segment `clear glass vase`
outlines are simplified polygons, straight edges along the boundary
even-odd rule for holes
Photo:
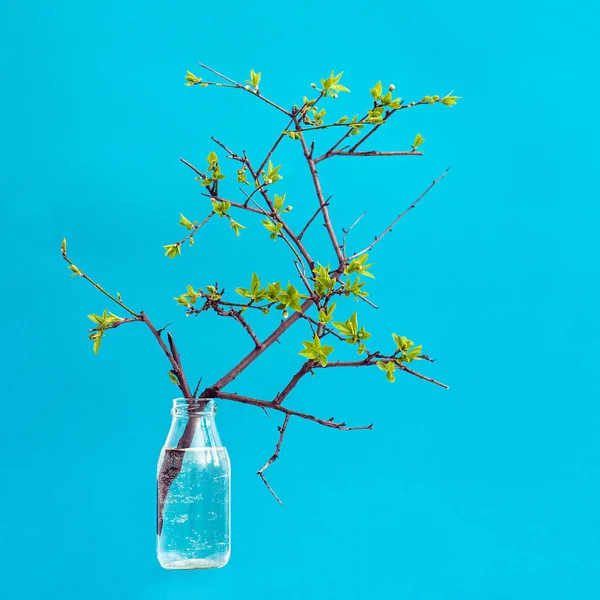
[[[201,400],[187,400],[182,398],[173,400],[171,427],[158,461],[157,482],[157,556],[162,567],[169,569],[205,569],[222,567],[228,562],[230,555],[230,464],[227,450],[221,443],[215,424],[216,408],[213,401]]]

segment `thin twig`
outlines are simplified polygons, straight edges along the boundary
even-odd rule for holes
[[[215,383],[203,392],[202,397],[211,397],[210,394],[218,392],[232,381],[261,355],[267,349],[274,343],[279,341],[282,334],[301,318],[300,313],[306,312],[314,303],[313,298],[307,298],[301,306],[301,312],[295,312],[279,324],[277,328],[262,342],[260,347],[254,349],[245,357],[232,369]]]
[[[253,95],[257,97],[278,110],[289,116],[291,116],[290,112],[284,109],[272,101],[261,95],[257,88],[253,89],[248,86],[244,86],[226,76],[207,66],[201,63],[198,63],[201,67],[209,71],[234,85],[236,88],[244,90]]]
[[[301,142],[304,155],[307,161],[320,207],[324,218],[325,225],[338,260],[340,265],[344,264],[344,257],[342,253],[333,228],[329,215],[328,209],[325,203],[326,202],[322,191],[316,167],[316,163],[311,154],[302,133],[298,133]],[[301,127],[296,117],[294,117],[297,130]]]
[[[449,386],[445,384],[421,374],[407,367],[403,364],[398,364],[395,358],[391,357],[379,357],[378,353],[376,353],[365,359],[357,361],[344,361],[328,362],[326,366],[323,367],[320,363],[315,363],[313,368],[333,368],[356,367],[372,366],[376,365],[376,361],[371,358],[375,357],[382,362],[394,362],[399,369],[409,373],[423,380],[427,381],[445,389],[449,389]]]
[[[367,211],[364,211],[355,221],[348,229],[343,229],[343,249],[344,257],[347,257],[347,236],[350,232],[360,221],[367,213]]]
[[[291,414],[286,414],[282,425],[278,427],[279,436],[274,453],[257,473],[261,478],[271,493],[280,505],[284,505],[283,504],[266,479],[263,472],[278,458],[284,435],[290,419]]]
[[[371,250],[385,235],[391,231],[398,221],[406,215],[410,210],[414,209],[422,198],[440,181],[444,178],[451,168],[449,167],[435,180],[434,180],[420,196],[402,213],[386,228],[380,236],[376,237],[372,243],[364,249],[350,257],[351,260]]]
[[[184,372],[180,356],[173,337],[171,333],[167,331],[167,337],[172,356],[177,366],[176,370],[176,375],[180,383],[182,391],[184,392],[186,400],[187,399],[195,397],[191,392]],[[159,339],[161,339],[159,334]]]
[[[281,392],[277,394],[276,398],[273,400],[273,404],[281,405],[285,399],[291,391],[304,376],[309,372],[311,368],[312,360],[307,360],[301,367],[297,373],[296,373]]]
[[[313,215],[306,224],[298,236],[297,235],[298,240],[301,240],[303,236],[311,224],[321,211],[324,207],[328,207],[331,199],[330,195],[329,198],[325,201],[323,205],[320,205],[316,212]]]
[[[254,343],[257,348],[262,344],[246,320],[242,317],[241,312],[235,310],[231,310],[229,315],[240,323],[245,330],[247,331]]]
[[[76,275],[80,276],[91,284],[103,294],[125,310],[130,314],[138,318],[140,315],[128,307],[121,301],[108,292],[101,286],[92,279],[77,267],[68,257],[64,249],[62,252],[62,258],[69,264],[77,269]]]
[[[346,431],[355,430],[372,430],[373,424],[362,426],[348,427],[345,422],[337,422],[332,419],[327,420],[318,418],[312,415],[292,410],[282,405],[237,394],[211,390],[212,394],[211,398],[228,400],[274,410],[313,422],[329,428]]]
[[[334,151],[328,155],[328,158],[334,156],[344,156],[367,157],[378,157],[405,156],[422,156],[424,152],[416,151],[366,151],[362,152],[350,151],[346,152],[338,151]],[[321,156],[316,162],[322,160]]]
[[[325,331],[330,334],[337,338],[341,341],[346,341],[346,338],[339,334],[334,330],[328,327],[324,324],[314,319],[307,314],[302,314],[302,318],[313,324],[321,329],[321,331]]]
[[[202,381],[203,377],[200,377],[198,381],[195,389],[193,395],[194,398],[196,398]]]

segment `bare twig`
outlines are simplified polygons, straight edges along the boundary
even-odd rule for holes
[[[291,391],[297,384],[311,369],[312,360],[309,360],[304,363],[296,374],[292,378],[281,392],[277,394],[276,398],[273,401],[273,403],[278,405],[282,404],[285,399]]]
[[[180,246],[187,241],[193,238],[198,231],[214,216],[215,212],[211,211],[207,217],[198,225],[192,223],[192,229],[190,233],[182,239],[175,244]]]
[[[316,212],[313,215],[306,224],[298,236],[298,240],[301,240],[303,236],[311,224],[321,211],[324,207],[328,207],[331,197],[330,195],[329,198],[325,201],[323,205],[320,205]]]
[[[91,284],[103,294],[125,310],[130,314],[138,318],[140,315],[128,307],[120,300],[116,298],[77,267],[68,257],[65,250],[62,250],[62,257],[66,262],[78,271],[73,271],[75,274],[80,276]]]
[[[279,404],[236,394],[219,391],[215,391],[210,398],[229,400],[268,409],[271,409],[319,424],[326,427],[345,431],[356,430],[372,430],[373,424],[362,426],[348,427],[345,422],[337,422],[332,419],[327,420],[319,418],[309,414],[292,410]]]
[[[314,267],[314,262],[306,248],[293,232],[281,216],[276,210],[266,190],[261,187],[260,192],[268,206],[270,210],[270,217],[281,224],[283,230],[293,242],[308,264],[308,268],[312,270]],[[243,160],[254,179],[258,182],[258,173],[253,169],[252,165],[245,155]]]
[[[325,225],[338,260],[340,265],[344,264],[345,260],[336,237],[330,218],[328,210],[321,186],[316,167],[316,163],[311,154],[311,153],[301,132],[299,136],[302,146],[304,155],[308,164],[316,193],[324,220]],[[294,117],[297,130],[301,127],[296,117]]]
[[[282,425],[278,427],[279,435],[275,450],[273,454],[257,473],[261,478],[271,493],[275,498],[282,506],[283,504],[266,479],[263,472],[278,458],[284,435],[290,419],[291,414],[286,414]]]
[[[262,344],[246,320],[242,317],[241,312],[234,310],[230,310],[228,316],[230,316],[239,322],[242,326],[248,333],[257,348]]]
[[[388,152],[384,151],[366,151],[362,152],[350,151],[345,152],[339,151],[335,151],[326,156],[329,158],[335,156],[343,156],[366,157],[377,157],[408,156],[421,156],[424,154],[419,151],[392,151]],[[314,162],[318,162],[324,159],[324,157],[320,157]]]
[[[321,332],[324,331],[332,335],[337,338],[341,341],[345,341],[346,338],[339,334],[334,330],[328,327],[324,324],[319,322],[311,317],[307,314],[302,314],[302,318],[313,324],[321,329]]]
[[[265,97],[260,94],[258,88],[253,89],[248,86],[242,85],[232,79],[201,63],[198,63],[201,67],[209,71],[227,81],[232,84],[235,88],[244,90],[262,100],[273,107],[287,115],[291,117],[291,113]]]
[[[343,229],[343,247],[342,245],[344,257],[347,257],[347,236],[350,232],[360,221],[366,214],[367,211],[364,211],[354,222],[348,229]]]
[[[324,367],[318,363],[314,363],[314,368],[334,368],[354,367],[375,366],[377,361],[369,357],[365,359],[357,361],[348,361],[328,362],[326,366]],[[391,357],[380,357],[376,354],[372,356],[383,362],[394,362],[399,369],[409,373],[419,378],[434,384],[445,389],[449,389],[449,386],[445,384],[421,374],[407,367],[403,364],[397,364],[395,358]]]
[[[380,236],[376,236],[372,243],[364,249],[350,257],[351,260],[371,250],[385,235],[391,231],[398,221],[406,215],[410,210],[414,209],[422,198],[440,181],[444,178],[451,168],[449,166],[437,179],[433,181],[421,195],[403,212],[384,230]]]

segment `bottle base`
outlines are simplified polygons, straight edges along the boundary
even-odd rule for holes
[[[227,564],[228,560],[215,561],[214,559],[182,559],[167,563],[160,563],[163,568],[169,570],[204,570],[224,567]]]

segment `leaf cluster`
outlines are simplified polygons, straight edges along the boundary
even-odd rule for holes
[[[106,329],[114,326],[123,319],[105,309],[101,315],[93,314],[88,314],[87,316],[96,326],[91,331],[93,332],[88,335],[89,339],[93,341],[93,349],[95,354],[97,354],[101,345],[102,339],[105,333]]]

